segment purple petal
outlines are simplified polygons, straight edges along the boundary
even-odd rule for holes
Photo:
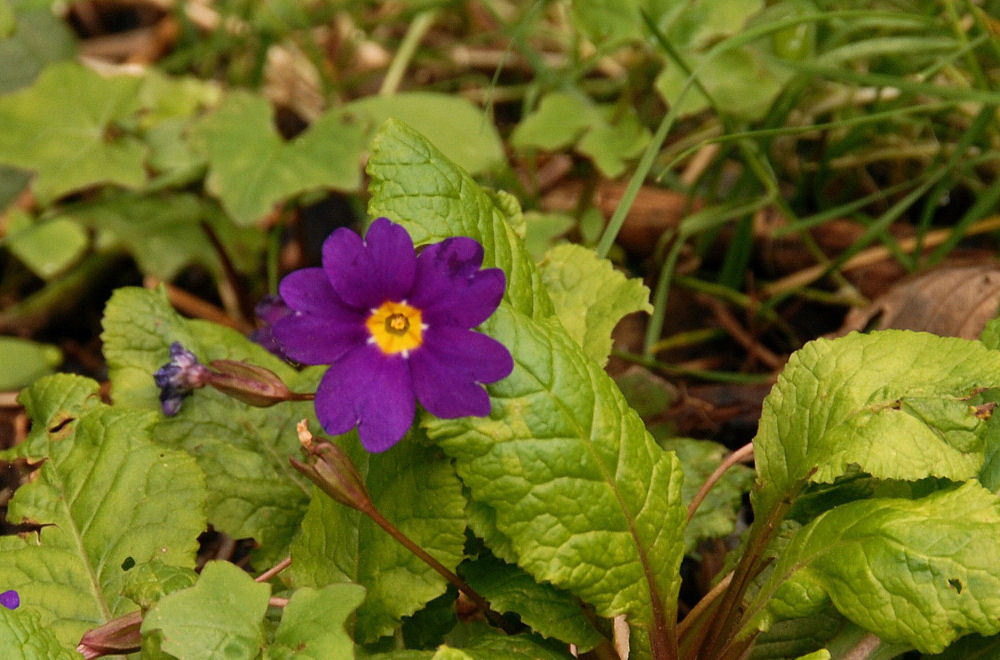
[[[478,270],[483,258],[483,249],[476,241],[459,236],[428,247],[419,255],[414,290],[409,302],[420,309],[424,315],[425,322],[432,326],[450,326],[470,328],[480,324],[494,312],[502,298],[505,286],[505,277],[500,269]]]
[[[7,609],[12,610],[17,609],[20,604],[20,600],[18,592],[15,590],[8,590],[0,593],[0,605]]]
[[[319,316],[333,316],[355,311],[336,294],[323,268],[304,268],[290,273],[283,278],[279,287],[280,296],[291,309]]]
[[[408,295],[412,286],[416,258],[411,239],[404,229],[381,217],[373,223],[364,242],[356,233],[344,228],[334,231],[326,240],[323,247],[323,266],[335,292],[348,304],[359,308],[370,309],[376,308],[387,300],[402,300]]]
[[[296,314],[284,318],[275,323],[272,329],[273,336],[287,355],[301,364],[333,364],[350,350],[364,346],[369,335],[364,325],[364,318],[360,313],[345,307],[349,312],[337,317],[323,317],[304,314]]]
[[[440,418],[453,418],[471,415],[486,416],[490,411],[489,398],[480,384],[494,382],[508,376],[513,368],[513,359],[504,345],[485,335],[467,330],[440,328],[427,331],[423,347],[412,353],[410,359],[414,390],[419,401],[428,411]]]
[[[386,218],[377,218],[367,231],[365,241],[376,265],[377,271],[371,275],[379,278],[382,289],[383,300],[403,300],[408,296],[413,286],[416,264],[416,255],[411,237],[403,227],[393,223]]]
[[[375,346],[368,345],[346,355],[326,372],[317,391],[315,405],[317,416],[324,429],[331,434],[342,434],[357,425],[362,445],[371,452],[381,452],[396,444],[411,426],[415,412],[415,403],[408,362],[401,357],[384,356]]]

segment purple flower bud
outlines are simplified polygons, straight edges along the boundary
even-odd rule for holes
[[[211,370],[199,363],[195,355],[186,349],[178,342],[173,342],[169,348],[170,360],[153,374],[154,381],[160,389],[160,398],[162,409],[165,415],[172,416],[179,412],[183,398],[195,389],[203,387],[206,383]]]
[[[15,590],[8,590],[0,593],[0,605],[10,610],[13,610],[18,608],[20,604],[20,600],[19,593]]]
[[[267,407],[280,402],[305,398],[305,395],[293,394],[278,375],[266,368],[238,361],[226,360],[216,360],[211,363],[214,371],[209,374],[207,381],[213,388],[247,404],[259,407]]]

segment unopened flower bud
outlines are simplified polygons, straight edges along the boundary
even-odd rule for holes
[[[206,382],[216,389],[247,404],[259,407],[267,407],[280,402],[301,398],[300,396],[292,393],[279,376],[266,368],[242,362],[229,360],[217,360],[210,362],[215,372],[210,372]]]
[[[194,354],[178,342],[173,342],[169,349],[170,361],[158,369],[153,375],[155,383],[160,389],[160,398],[162,409],[165,415],[172,416],[179,412],[183,398],[189,394],[195,389],[204,387],[210,370],[199,362]]]
[[[142,616],[141,611],[137,610],[133,612],[112,620],[99,627],[89,631],[81,638],[76,650],[89,660],[107,655],[122,655],[138,651],[141,646],[142,640],[140,631],[142,622]]]
[[[328,442],[315,443],[304,419],[297,426],[300,441],[307,456],[307,462],[303,463],[293,457],[289,459],[294,467],[327,494],[339,503],[363,512],[371,512],[374,507],[360,474],[348,456],[340,447]]]

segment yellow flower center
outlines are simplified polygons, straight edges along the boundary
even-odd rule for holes
[[[409,351],[422,345],[422,333],[424,328],[420,310],[410,306],[404,302],[387,301],[373,311],[365,322],[370,334],[369,342],[375,343],[386,354],[403,353],[403,357],[407,357]]]

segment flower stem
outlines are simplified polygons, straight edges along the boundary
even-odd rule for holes
[[[728,456],[705,481],[690,503],[688,509],[688,522],[689,522],[702,502],[710,491],[729,468],[736,464],[750,459],[753,455],[753,444],[752,442],[745,445]]]
[[[277,564],[255,578],[255,582],[265,582],[281,572],[291,565],[292,560],[290,556],[287,556]]]
[[[456,574],[448,569],[389,521],[369,502],[358,509],[370,518],[398,542],[423,561],[473,601],[476,605],[494,625],[502,626],[502,619],[499,613],[492,609],[486,599],[477,592]]]

